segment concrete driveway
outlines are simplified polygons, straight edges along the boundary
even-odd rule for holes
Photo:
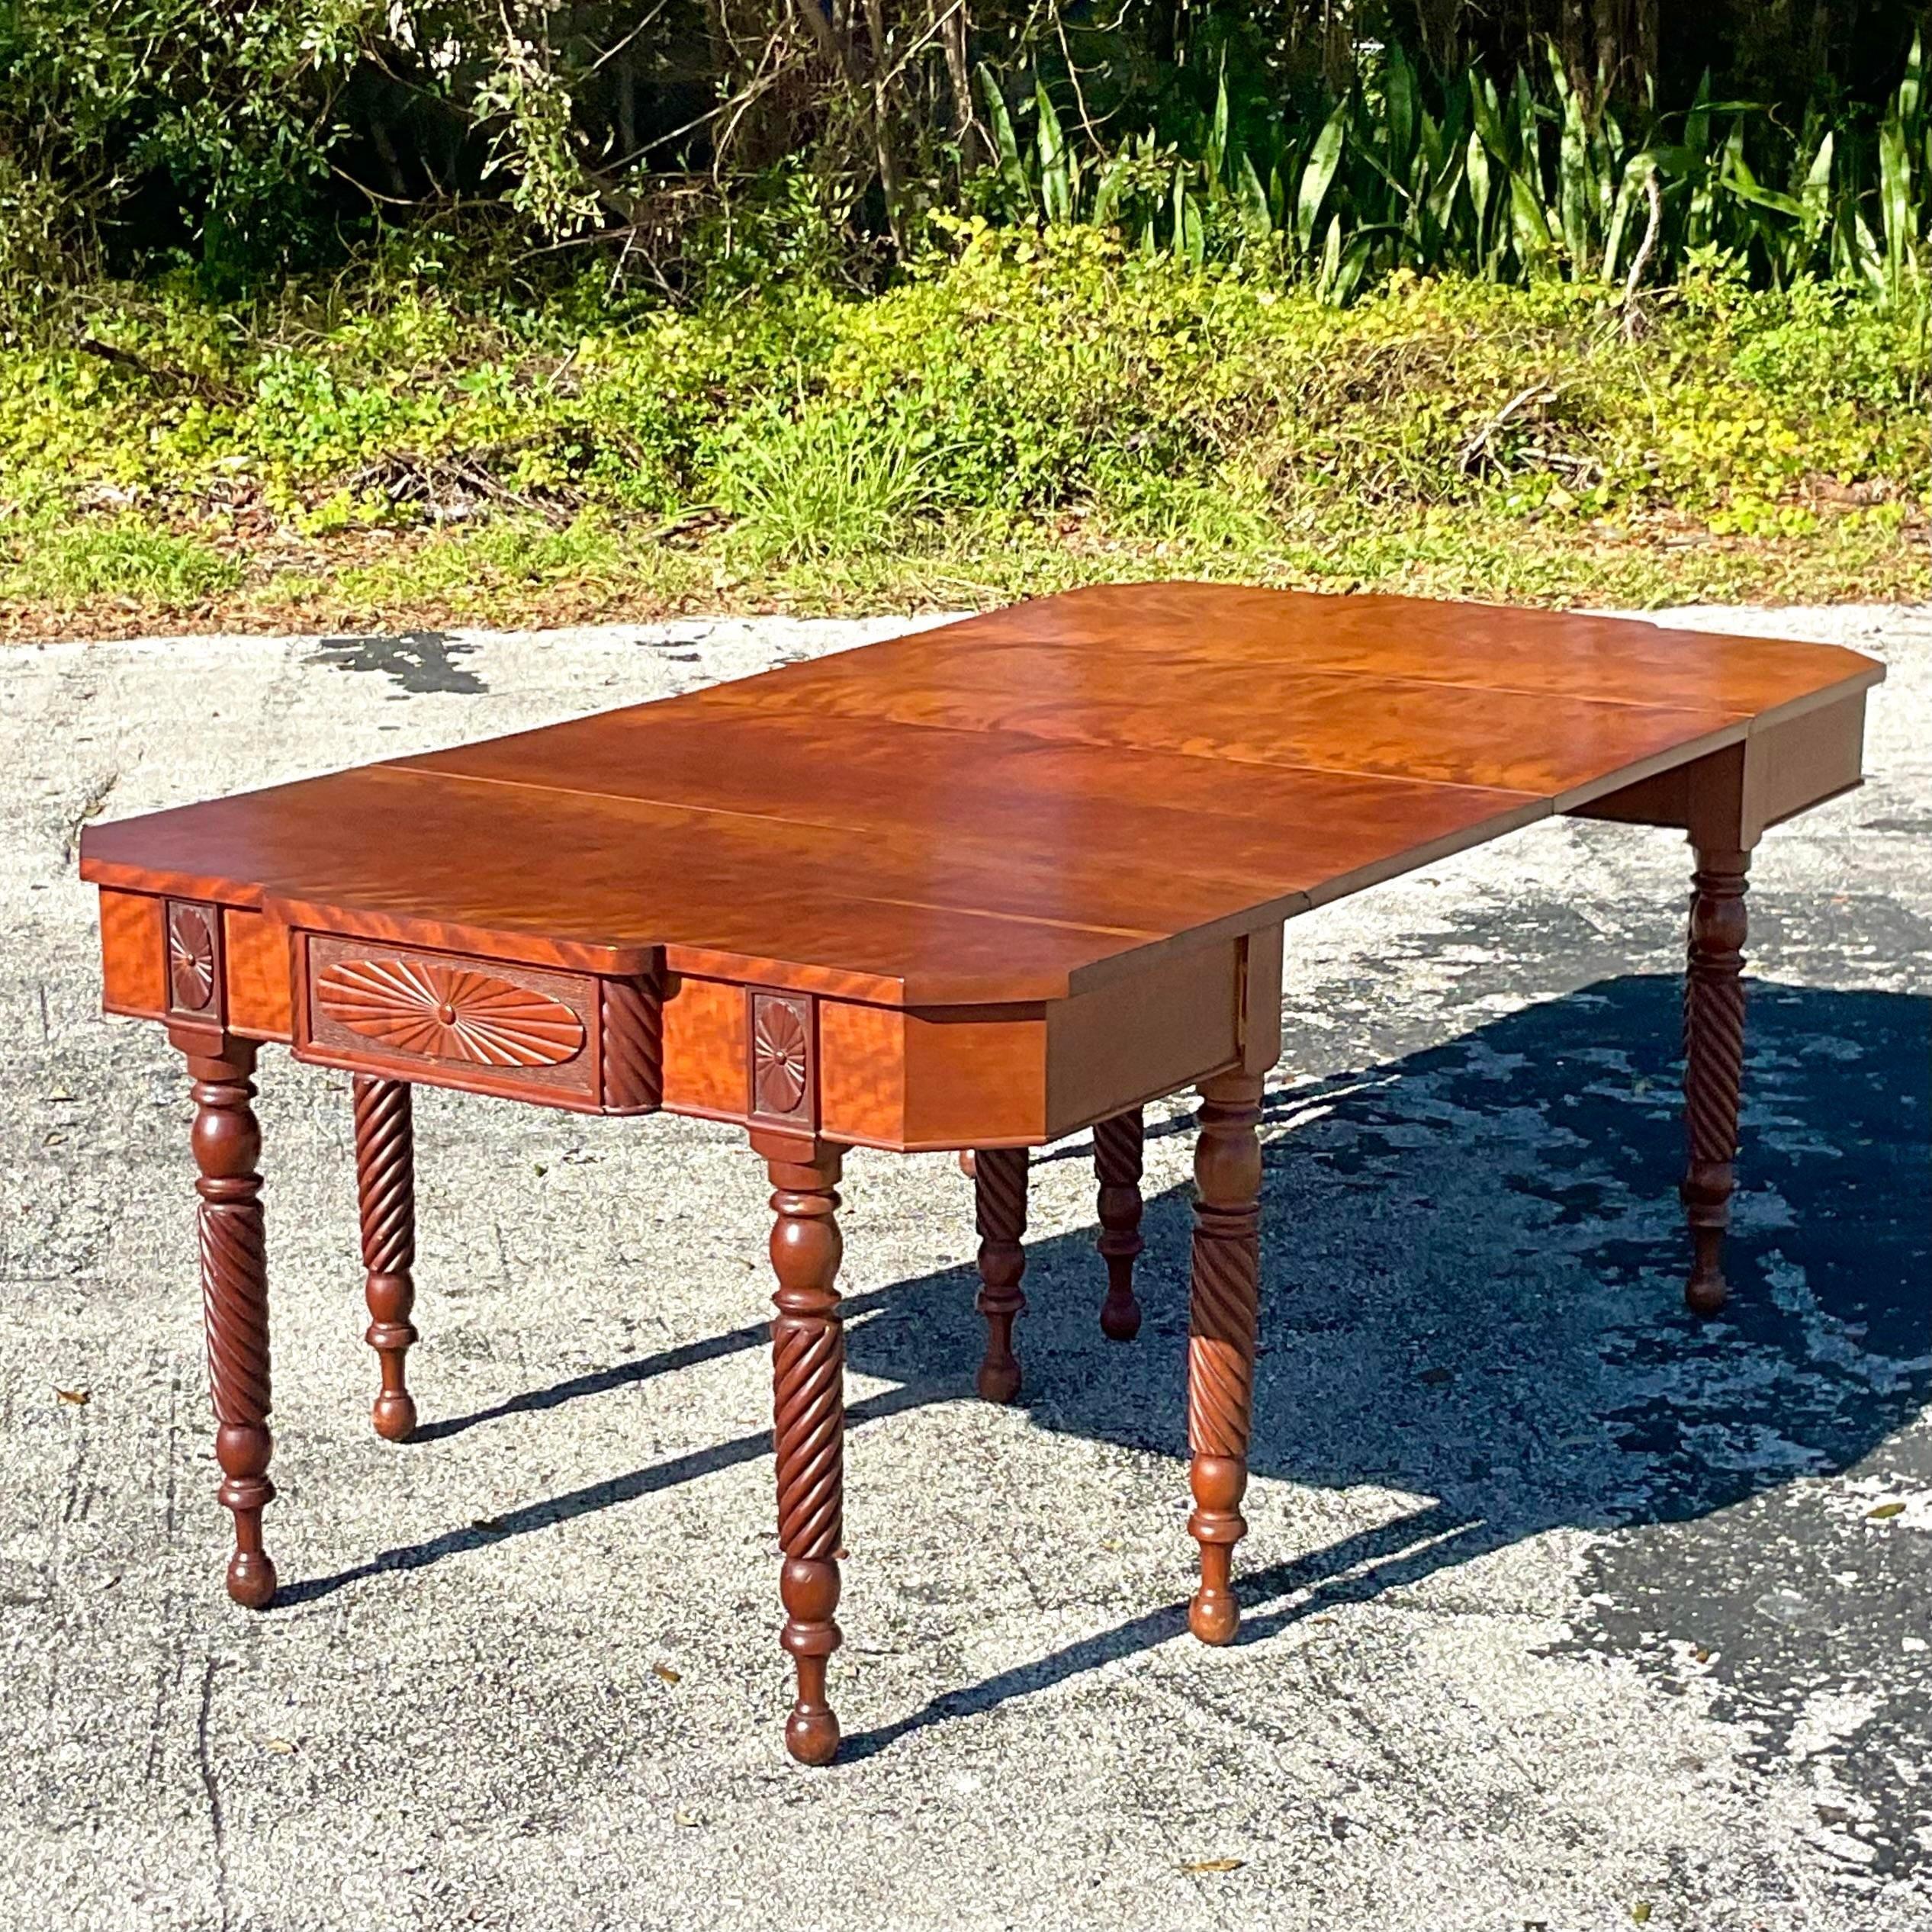
[[[675,691],[903,626],[701,622],[559,634],[16,647],[0,657],[0,1004],[10,1055],[0,1098],[0,1926],[42,1928],[734,1927],[1341,1927],[1413,1932],[1932,1927],[1932,1249],[1927,1178],[1932,937],[1932,612],[1785,611],[1703,622],[1847,641],[1887,657],[1864,790],[1768,837],[1755,868],[1751,1056],[1732,1319],[1699,1328],[1680,1311],[1673,1011],[1688,853],[1670,834],[1554,822],[1297,922],[1289,929],[1285,1056],[1268,1094],[1264,1312],[1242,1643],[1212,1653],[1188,1640],[1181,1390],[1188,1136],[1178,1107],[1152,1120],[1143,1335],[1125,1349],[1103,1341],[1085,1143],[1037,1157],[1021,1403],[976,1403],[969,1192],[947,1157],[853,1156],[845,1190],[853,1412],[844,1648],[834,1664],[846,1760],[815,1773],[786,1760],[767,1435],[764,1185],[736,1133],[690,1121],[600,1122],[426,1092],[420,1098],[420,1442],[394,1448],[370,1432],[346,1079],[265,1056],[262,1084],[275,1328],[278,1608],[258,1617],[230,1606],[202,1371],[182,1075],[156,1029],[99,1017],[91,897],[72,878],[79,824]]]

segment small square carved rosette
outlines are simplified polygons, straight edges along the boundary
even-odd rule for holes
[[[747,989],[748,1089],[747,1112],[751,1122],[793,1128],[808,1134],[816,1131],[818,1114],[816,1001],[810,994]]]

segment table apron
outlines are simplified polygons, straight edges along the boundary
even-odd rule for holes
[[[1278,1052],[1281,927],[1152,952],[1139,969],[1063,1000],[981,1006],[895,1007],[690,974],[616,976],[282,925],[261,911],[107,889],[101,892],[105,1005],[117,1013],[288,1045],[302,1062],[579,1112],[635,1115],[661,1110],[852,1144],[910,1151],[1040,1144],[1231,1069],[1269,1066]]]

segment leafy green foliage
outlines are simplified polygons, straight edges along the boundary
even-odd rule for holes
[[[1212,98],[1163,144],[1152,131],[1128,137],[1111,153],[1079,153],[1045,86],[1032,87],[1033,139],[1023,145],[990,72],[980,71],[998,153],[979,198],[988,211],[1120,229],[1143,252],[1169,252],[1189,263],[1259,257],[1284,265],[1340,303],[1397,267],[1518,282],[1550,277],[1614,281],[1643,262],[1653,278],[1667,279],[1688,266],[1731,263],[1779,288],[1811,275],[1855,281],[1895,300],[1932,262],[1932,115],[1927,111],[1923,39],[1914,39],[1904,76],[1873,128],[1811,113],[1799,138],[1786,140],[1763,106],[1712,100],[1708,75],[1683,113],[1629,118],[1610,105],[1593,113],[1552,48],[1541,88],[1521,69],[1506,92],[1480,67],[1426,76],[1393,44],[1374,73],[1320,113],[1233,111],[1226,66],[1214,76]]]
[[[248,5],[211,8],[188,0],[124,0],[108,7],[71,0],[13,0],[0,17],[0,212],[24,214],[26,232],[0,231],[0,297],[28,301],[59,278],[59,256],[69,247],[91,257],[102,239],[101,220],[133,217],[147,184],[167,184],[161,207],[185,204],[201,211],[198,252],[214,287],[233,289],[309,239],[317,186],[326,177],[335,134],[328,111],[384,10],[375,0],[263,0]]]
[[[626,27],[621,5],[561,8],[552,0],[503,0],[484,8],[446,0],[253,0],[215,7],[178,0],[11,0],[0,12],[0,306],[20,313],[55,287],[106,265],[146,272],[190,262],[206,291],[227,297],[339,256],[344,238],[366,242],[389,220],[428,217],[470,203],[507,213],[522,243],[574,236],[627,204],[626,172],[598,166],[579,95],[601,66],[587,31]],[[671,0],[653,1],[667,37],[689,27]]]
[[[155,527],[133,517],[34,532],[14,569],[0,568],[0,592],[66,607],[114,597],[174,609],[194,605],[211,594],[233,589],[242,575],[237,565],[194,536]]]
[[[1264,561],[1470,519],[1566,541],[1648,542],[1687,531],[1783,537],[1866,525],[1894,533],[1922,529],[1932,482],[1927,303],[1804,281],[1778,291],[1695,268],[1633,339],[1614,289],[1551,277],[1528,288],[1397,272],[1339,310],[1311,284],[1130,249],[1092,226],[995,227],[974,219],[904,282],[867,301],[786,284],[693,312],[656,308],[600,321],[574,297],[537,310],[464,307],[420,284],[391,288],[361,303],[221,309],[190,300],[104,300],[85,348],[0,347],[0,513],[18,562],[106,594],[117,580],[188,596],[208,561],[272,539],[327,542],[432,530],[520,532],[479,559],[496,581],[601,570],[641,532],[696,526],[750,567],[911,555],[972,532],[989,550],[1043,528]],[[136,530],[199,547],[142,550]],[[71,555],[33,532],[78,531]]]
[[[919,253],[934,215],[1098,225],[1188,264],[1265,258],[1343,303],[1398,267],[1506,281],[1624,276],[1644,249],[1654,180],[1662,198],[1651,280],[1723,259],[1776,286],[1808,274],[1857,280],[1895,299],[1932,248],[1932,138],[1918,47],[1898,79],[1913,0],[1844,0],[1829,10],[1719,5],[1723,24],[1647,37],[1602,5],[1586,55],[1583,9],[1542,0],[1504,9],[1464,0],[1150,0],[1098,18],[1016,0],[882,0],[863,9],[706,0],[262,0],[211,8],[172,0],[11,0],[0,9],[0,320],[28,329],[58,323],[50,294],[101,273],[147,278],[189,269],[203,291],[225,300],[340,262],[397,234],[427,248],[452,235],[498,279],[548,291],[593,250],[610,293],[648,286],[687,299],[789,273],[870,287]]]

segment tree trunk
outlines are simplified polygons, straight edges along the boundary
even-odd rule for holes
[[[969,22],[966,8],[962,3],[947,18],[942,36],[944,56],[954,110],[955,131],[962,175],[970,174],[982,166],[985,157],[972,100],[969,58]]]

